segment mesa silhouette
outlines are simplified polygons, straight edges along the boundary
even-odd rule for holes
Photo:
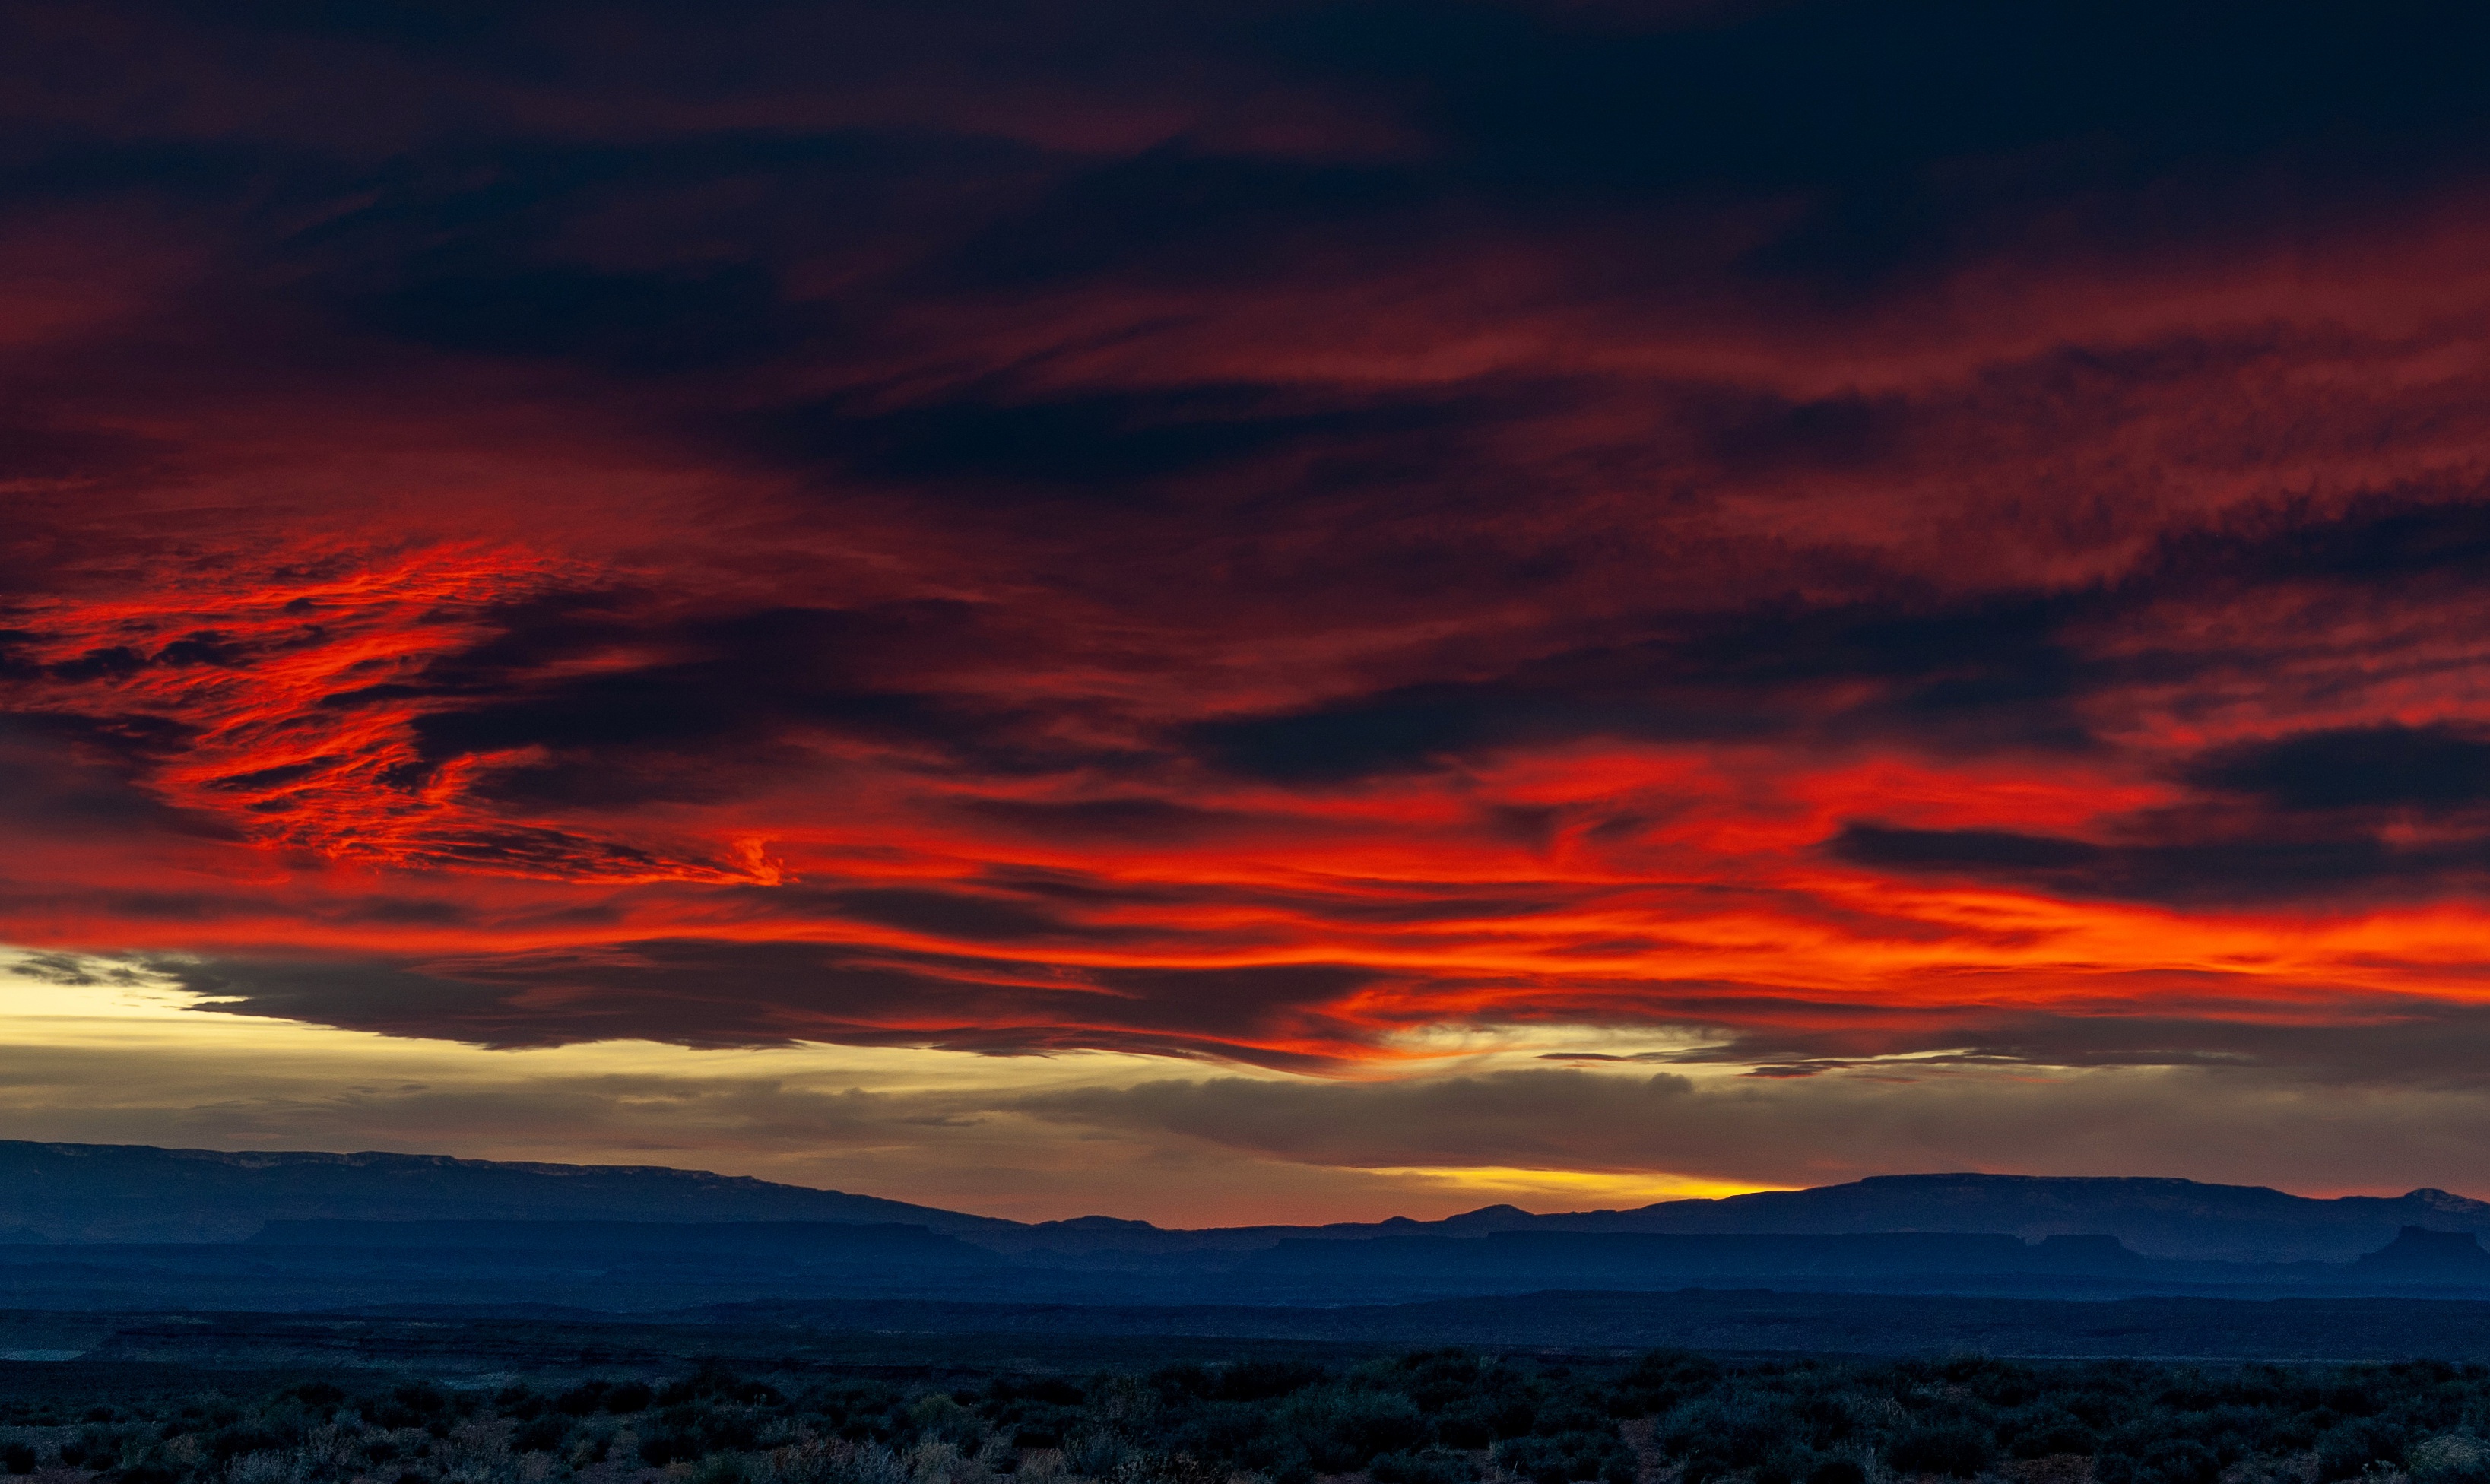
[[[395,1153],[233,1152],[18,1142],[0,1145],[0,1224],[17,1235],[0,1248],[0,1276],[17,1308],[52,1311],[159,1307],[260,1312],[402,1306],[545,1305],[590,1313],[686,1313],[742,1304],[912,1303],[1295,1307],[1402,1304],[1552,1291],[1626,1294],[1697,1289],[2085,1298],[2338,1298],[2357,1295],[2490,1297],[2490,1259],[2471,1233],[2490,1221],[2490,1206],[2437,1190],[2328,1200],[2174,1179],[2045,1178],[1961,1174],[1886,1177],[1817,1189],[1661,1203],[1636,1209],[1537,1214],[1499,1205],[1439,1220],[1171,1230],[1109,1215],[1028,1223],[698,1171],[496,1162]]]

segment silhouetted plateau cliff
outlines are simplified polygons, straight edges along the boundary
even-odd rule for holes
[[[2175,1179],[1925,1175],[1615,1210],[1541,1214],[1496,1206],[1440,1220],[1173,1230],[1103,1215],[1030,1224],[834,1191],[666,1168],[519,1164],[392,1153],[234,1152],[0,1142],[0,1245],[9,1283],[54,1305],[83,1304],[142,1273],[166,1301],[305,1304],[451,1286],[480,1301],[519,1298],[644,1307],[722,1299],[783,1280],[788,1292],[1014,1295],[1089,1303],[1102,1295],[1322,1302],[1524,1289],[1875,1284],[2078,1294],[2490,1287],[2490,1259],[2467,1233],[2490,1222],[2490,1205],[2438,1191],[2326,1200]]]

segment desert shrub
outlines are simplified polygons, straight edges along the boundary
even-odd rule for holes
[[[2329,1481],[2357,1477],[2380,1465],[2394,1466],[2402,1464],[2407,1439],[2406,1430],[2388,1419],[2374,1415],[2365,1413],[2331,1429],[2318,1442],[2319,1479]]]
[[[1634,1471],[1618,1419],[1648,1418],[1654,1443],[1686,1484],[1869,1484],[1885,1475],[1971,1477],[2005,1461],[2051,1460],[2037,1478],[2102,1484],[2490,1484],[2490,1367],[2464,1364],[2177,1366],[2135,1362],[2021,1363],[1968,1356],[1927,1361],[1721,1361],[1678,1353],[1556,1364],[1433,1349],[1333,1368],[1284,1358],[1191,1362],[1081,1377],[945,1372],[939,1385],[837,1374],[809,1381],[796,1399],[713,1362],[671,1377],[459,1389],[406,1377],[361,1383],[355,1396],[329,1381],[300,1381],[264,1392],[0,1397],[0,1470],[74,1469],[87,1484],[557,1484],[599,1461],[667,1468],[684,1484],[993,1484],[1010,1474],[1014,1484],[1230,1484],[1237,1474],[1287,1484],[1365,1469],[1377,1484],[1476,1484],[1477,1461],[1452,1449],[1491,1449],[1500,1469],[1530,1484],[1618,1484]]]
[[[2442,1433],[2411,1445],[2406,1451],[2406,1466],[2412,1476],[2425,1484],[2490,1484],[2490,1446],[2467,1433]]]
[[[219,1465],[225,1463],[241,1455],[280,1450],[291,1440],[268,1427],[244,1423],[238,1423],[220,1429],[210,1436],[206,1447],[207,1456]]]
[[[984,1437],[985,1425],[976,1413],[946,1393],[933,1392],[918,1398],[908,1406],[908,1418],[916,1428],[920,1437],[961,1447],[971,1447]]]
[[[225,1471],[225,1484],[287,1484],[294,1472],[289,1460],[283,1455],[274,1452],[258,1452],[242,1455],[230,1461]]]
[[[448,1396],[429,1383],[414,1382],[396,1387],[387,1397],[372,1405],[366,1413],[370,1421],[383,1428],[397,1429],[426,1426],[444,1422],[449,1406]]]
[[[892,1450],[876,1443],[816,1437],[774,1450],[759,1461],[751,1471],[756,1484],[909,1484],[910,1472]]]
[[[1634,1456],[1618,1437],[1587,1432],[1571,1432],[1550,1437],[1535,1435],[1499,1443],[1494,1451],[1494,1460],[1503,1469],[1538,1484],[1573,1484],[1577,1481],[1598,1480],[1606,1484],[1634,1484],[1636,1470]]]
[[[1900,1473],[1934,1473],[1955,1478],[1971,1478],[1980,1473],[1995,1454],[1991,1440],[1986,1431],[1964,1422],[1918,1424],[1892,1440],[1885,1453],[1892,1469]]]
[[[1646,1354],[1609,1388],[1607,1411],[1614,1416],[1643,1416],[1665,1412],[1685,1402],[1708,1393],[1721,1381],[1722,1367],[1711,1359],[1680,1352],[1663,1352]]]
[[[1417,1448],[1429,1440],[1432,1430],[1427,1418],[1407,1397],[1397,1392],[1324,1387],[1296,1394],[1278,1408],[1273,1422],[1293,1437],[1317,1472],[1335,1473],[1363,1469],[1378,1454]]]
[[[107,1418],[113,1415],[111,1409],[93,1409],[87,1414],[90,1420],[72,1438],[63,1441],[58,1448],[65,1465],[101,1470],[115,1467],[128,1444],[133,1440],[138,1431],[133,1425],[93,1421],[97,1411],[102,1411]]]
[[[2095,1430],[2062,1407],[2041,1404],[2012,1412],[1999,1423],[1998,1433],[2011,1457],[2026,1460],[2064,1454],[2090,1455],[2099,1449],[2099,1438]]]
[[[574,1424],[567,1417],[556,1411],[539,1411],[536,1415],[521,1424],[513,1433],[510,1445],[517,1452],[560,1452],[572,1436]]]
[[[561,1393],[554,1401],[555,1408],[566,1415],[577,1417],[603,1411],[603,1398],[611,1388],[611,1383],[600,1381],[591,1381],[573,1386]]]
[[[690,1410],[687,1424],[699,1439],[704,1452],[747,1450],[759,1443],[764,1414],[756,1409],[741,1405],[713,1405]]]
[[[692,1462],[703,1455],[697,1435],[689,1429],[660,1424],[642,1434],[637,1451],[640,1461],[650,1467],[662,1469],[676,1462]]]
[[[1219,1370],[1216,1395],[1225,1401],[1257,1402],[1288,1396],[1327,1380],[1328,1372],[1320,1366],[1303,1362],[1272,1359],[1252,1359],[1231,1364]]]
[[[1060,1451],[1065,1470],[1074,1474],[1101,1477],[1112,1474],[1130,1450],[1124,1440],[1112,1432],[1101,1430],[1088,1430],[1066,1439]]]
[[[1437,1448],[1421,1451],[1399,1451],[1380,1455],[1374,1459],[1368,1469],[1375,1484],[1475,1484],[1479,1471],[1474,1462],[1462,1454]]]
[[[1177,1404],[1218,1396],[1222,1379],[1217,1369],[1197,1361],[1185,1361],[1159,1367],[1146,1378],[1147,1383],[1158,1391],[1164,1404]]]
[[[112,1484],[180,1484],[185,1472],[175,1462],[151,1449],[122,1463],[112,1472]]]
[[[745,1379],[716,1359],[704,1360],[692,1374],[658,1386],[651,1400],[654,1405],[670,1408],[707,1399],[715,1399],[750,1405],[779,1406],[785,1399],[766,1382]]]
[[[1024,1378],[1007,1376],[994,1378],[986,1386],[984,1395],[987,1403],[1005,1404],[1020,1401],[1031,1401],[1051,1406],[1079,1407],[1085,1399],[1079,1387],[1059,1377]]]
[[[491,1400],[492,1410],[502,1416],[520,1422],[530,1421],[543,1414],[550,1405],[550,1400],[524,1383],[517,1383],[498,1390]]]
[[[1690,1402],[1656,1424],[1654,1440],[1665,1455],[1686,1465],[1689,1480],[1698,1480],[1728,1471],[1752,1469],[1783,1447],[1799,1427],[1782,1414],[1777,1398],[1734,1393]],[[1538,1431],[1549,1431],[1544,1420]]]

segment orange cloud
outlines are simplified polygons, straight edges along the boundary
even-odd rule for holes
[[[29,86],[14,95],[56,168],[9,177],[0,357],[9,524],[0,552],[1,942],[144,959],[229,1012],[507,1047],[639,1036],[704,1047],[828,1042],[1005,1054],[1105,1048],[1370,1078],[1475,1054],[1629,1057],[1805,1075],[1905,1057],[2002,1067],[2258,1064],[2378,1078],[2473,1024],[2490,862],[2490,693],[2482,685],[2485,244],[2470,79],[2420,76],[2429,127],[2366,92],[2376,130],[2354,139],[2213,58],[2221,108],[2078,35],[2058,40],[2134,83],[1857,130],[1864,73],[1793,94],[1778,39],[1840,17],[1806,7],[1610,35],[1489,6],[1479,36],[1388,37],[1353,17],[1088,19],[1132,67],[996,43],[1002,77],[962,84],[934,22],[866,6],[854,41],[886,86],[829,90],[771,72],[730,98],[653,28],[486,19],[435,54],[312,27],[281,36],[290,84],[246,76],[253,26],[117,7],[45,21],[49,47],[180,34],[134,62],[161,107]],[[2393,44],[2346,20],[2345,76],[2387,77]],[[1520,1168],[1439,1149],[1426,1170]],[[754,19],[794,50],[813,21]]]

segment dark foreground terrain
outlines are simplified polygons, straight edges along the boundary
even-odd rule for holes
[[[2140,1298],[2105,1301],[1795,1292],[1691,1290],[1672,1293],[1565,1291],[1370,1306],[1185,1305],[868,1300],[738,1303],[631,1316],[542,1305],[404,1304],[322,1313],[0,1310],[0,1370],[14,1363],[148,1363],[202,1368],[420,1368],[437,1375],[569,1372],[583,1364],[626,1363],[652,1371],[715,1356],[740,1363],[918,1363],[928,1357],[1038,1357],[1068,1364],[1097,1355],[1233,1355],[1253,1349],[1331,1347],[1345,1353],[1448,1345],[1614,1355],[1661,1348],[1757,1356],[1842,1355],[1923,1358],[1973,1352],[2001,1357],[2227,1361],[2390,1361],[2419,1357],[2490,1365],[2490,1303],[2470,1300]]]
[[[2035,1484],[2470,1484],[2490,1480],[2490,1367],[2436,1360],[2377,1365],[1824,1357],[1724,1359],[1676,1350],[1642,1353],[1437,1348],[1399,1353],[1313,1345],[1057,1344],[1020,1354],[1011,1341],[878,1344],[855,1336],[849,1355],[687,1361],[652,1353],[504,1354],[505,1370],[445,1378],[420,1363],[225,1368],[134,1360],[20,1361],[0,1366],[0,1468],[51,1484],[978,1484],[1008,1475],[1037,1484],[1312,1484],[1318,1479],[1375,1484],[1870,1484],[1897,1478]],[[451,1324],[442,1338],[470,1342],[473,1328]]]
[[[19,1399],[0,1468],[77,1484],[624,1484],[646,1469],[694,1484],[969,1484],[1009,1472],[1089,1481],[1371,1474],[1358,1484],[1645,1479],[1646,1484],[1871,1484],[1965,1471],[2014,1484],[2322,1484],[2360,1473],[2471,1480],[2478,1367],[2490,1366],[2490,1205],[2440,1192],[2330,1200],[2183,1181],[1934,1175],[1611,1211],[1537,1215],[1495,1207],[1438,1221],[1173,1231],[1101,1216],[1031,1224],[690,1171],[499,1164],[399,1154],[235,1153],[0,1142],[0,1396]],[[1657,1381],[1636,1355],[1712,1355]],[[2165,1400],[2198,1384],[2235,1388],[2199,1408]],[[2147,1446],[2152,1430],[2200,1445],[2183,1459]],[[2432,1401],[2378,1400],[2421,1376]],[[2220,1414],[2175,1423],[2149,1408]]]

